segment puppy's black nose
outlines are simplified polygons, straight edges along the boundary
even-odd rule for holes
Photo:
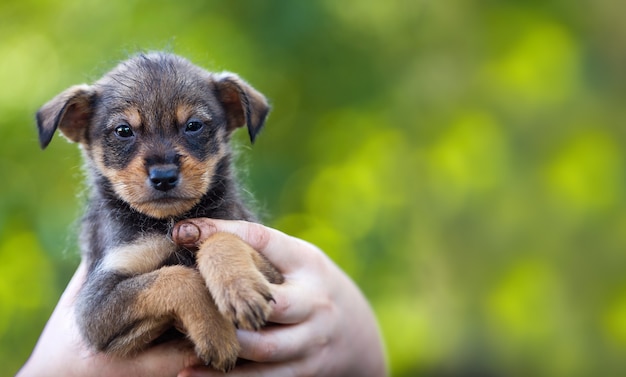
[[[178,182],[178,169],[176,166],[168,165],[160,165],[149,168],[149,178],[152,185],[155,189],[162,191],[167,191],[175,188]]]

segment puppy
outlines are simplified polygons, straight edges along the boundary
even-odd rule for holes
[[[167,237],[174,223],[184,218],[199,217],[255,221],[251,212],[242,202],[232,171],[229,140],[234,130],[246,125],[252,143],[265,123],[269,108],[265,97],[232,73],[210,73],[177,56],[163,53],[141,54],[121,63],[93,85],[73,86],[53,98],[36,112],[40,146],[46,148],[57,129],[68,139],[79,144],[84,158],[90,191],[80,237],[82,257],[88,267],[87,279],[77,298],[76,306],[77,322],[85,341],[97,351],[123,356],[132,355],[158,340],[160,336],[174,328],[183,333],[192,342],[197,354],[206,364],[225,372],[234,367],[239,350],[235,328],[257,330],[266,323],[271,307],[270,282],[280,284],[284,278],[262,256],[234,235],[217,233],[195,250],[178,247]]]

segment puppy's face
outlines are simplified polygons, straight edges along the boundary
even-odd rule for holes
[[[154,218],[165,218],[182,214],[195,206],[207,192],[213,180],[218,166],[228,153],[228,141],[233,130],[246,124],[252,142],[264,123],[269,108],[263,96],[236,76],[228,73],[211,74],[176,56],[164,54],[150,54],[139,56],[122,63],[92,86],[82,85],[69,88],[42,107],[37,114],[40,141],[43,148],[47,146],[57,128],[70,140],[81,144],[89,161],[90,168],[95,169],[110,183],[116,195],[136,210]]]

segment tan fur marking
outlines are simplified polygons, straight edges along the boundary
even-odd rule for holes
[[[134,107],[129,107],[123,111],[123,113],[130,126],[135,127],[135,128],[141,126],[142,123],[141,116],[138,109]]]
[[[180,189],[184,192],[184,196],[195,197],[201,198],[207,192],[212,180],[218,161],[223,156],[221,152],[218,156],[211,158],[206,161],[200,161],[190,156],[182,156],[181,161],[180,173],[181,179],[181,185]]]
[[[179,124],[183,124],[184,123],[190,118],[193,113],[194,108],[191,106],[187,104],[182,104],[178,106],[177,107],[175,112],[176,114],[176,118]]]
[[[152,271],[159,267],[162,262],[175,251],[175,245],[163,235],[150,236],[140,237],[135,243],[118,247],[108,251],[102,261],[101,268],[107,271],[116,271],[121,273],[133,275],[140,274]]]
[[[131,204],[137,201],[137,199],[142,197],[146,188],[146,184],[147,172],[144,164],[144,160],[141,153],[140,153],[122,170],[107,169],[107,173],[113,173],[110,179],[116,192],[118,193]]]
[[[212,118],[210,114],[203,110],[188,104],[181,104],[176,107],[175,112],[177,122],[181,125],[185,123],[193,117],[198,117],[203,120],[209,120]]]

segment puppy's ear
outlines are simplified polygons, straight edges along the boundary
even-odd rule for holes
[[[93,100],[95,92],[90,86],[86,85],[73,86],[59,94],[40,108],[36,115],[39,134],[40,148],[45,149],[50,142],[57,128],[61,131],[66,138],[73,142],[84,142],[87,128],[92,116]]]
[[[237,128],[246,124],[251,142],[253,143],[264,124],[270,108],[265,97],[236,75],[231,73],[226,72],[215,76],[215,83],[217,87],[217,97],[226,110],[227,126],[230,133]]]

